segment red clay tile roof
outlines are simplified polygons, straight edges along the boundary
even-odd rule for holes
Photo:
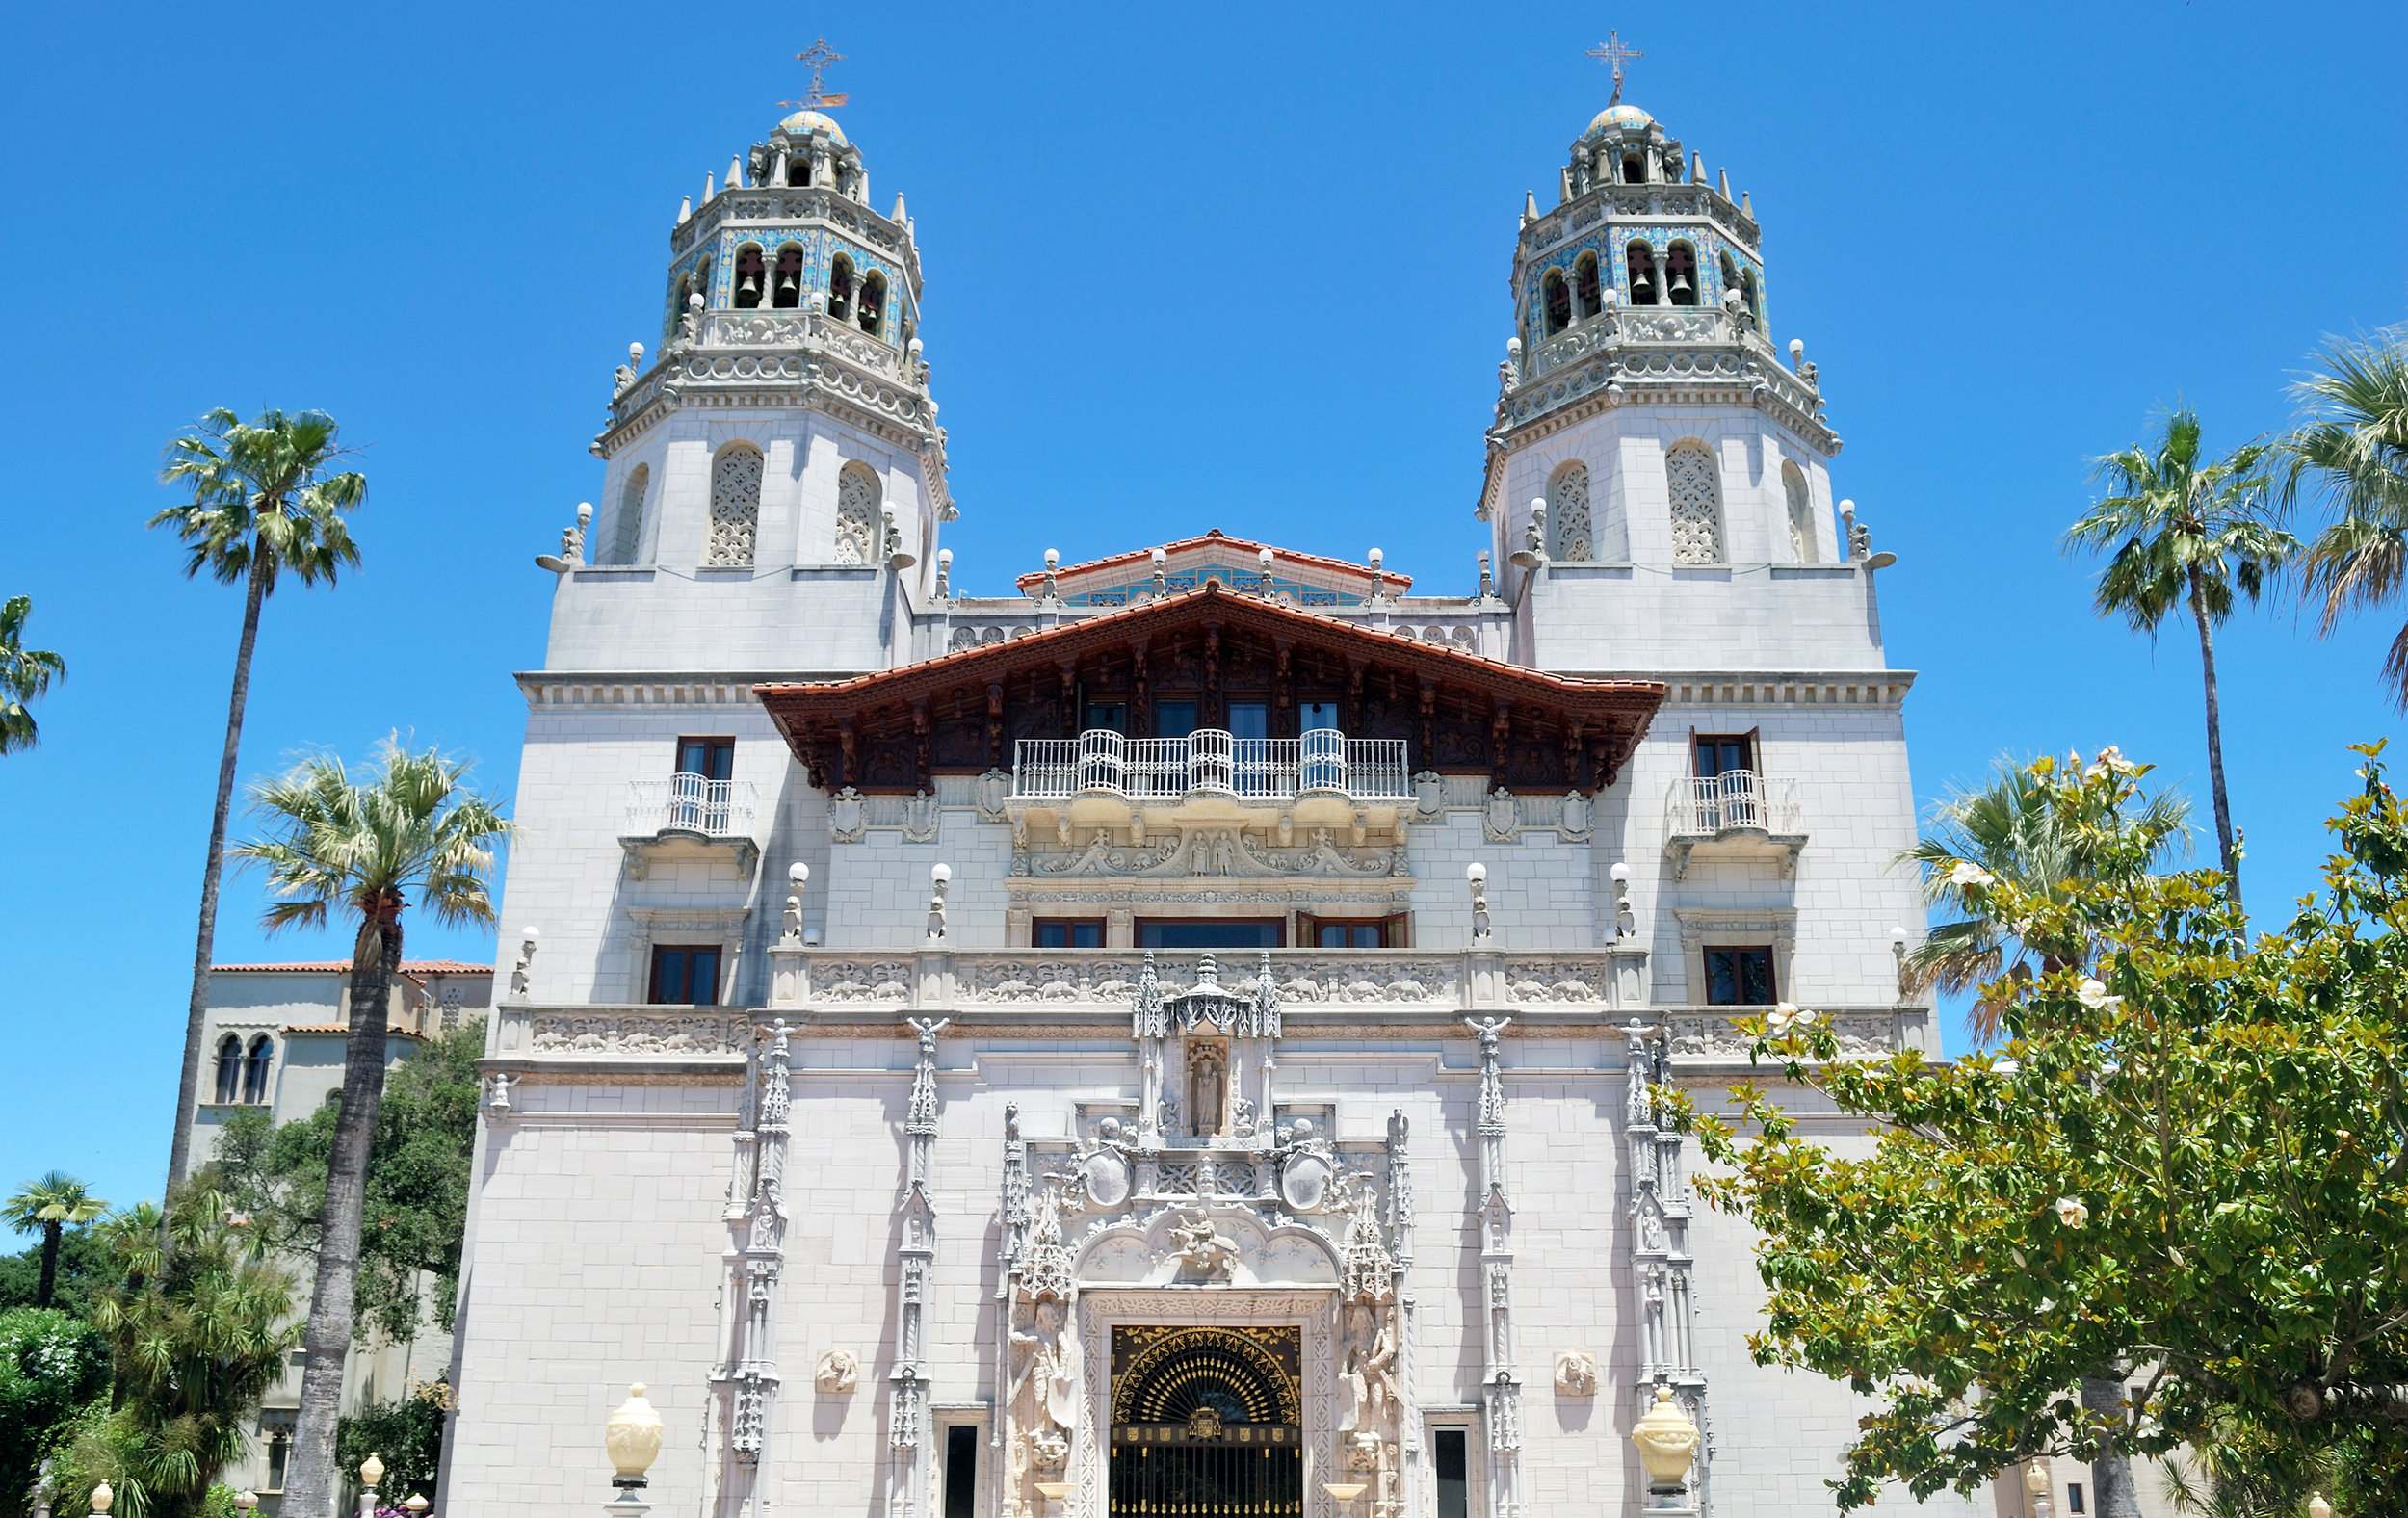
[[[215,964],[212,971],[249,973],[347,973],[353,968],[352,961],[314,961],[308,962]],[[492,973],[492,965],[442,959],[428,960],[404,960],[399,967],[402,973],[413,975]]]
[[[1227,548],[1250,563],[1266,545],[1271,547],[1278,561],[1307,565],[1369,583],[1374,575],[1369,565],[1230,537],[1215,529],[1206,534],[1160,545],[1167,555],[1208,547]],[[1134,566],[1147,563],[1152,550],[1148,546],[1056,569],[1057,582],[1124,565]],[[1031,593],[1043,583],[1044,572],[1040,570],[1017,576],[1014,583],[1024,594]],[[1407,592],[1413,577],[1391,571],[1384,574],[1397,595]]]

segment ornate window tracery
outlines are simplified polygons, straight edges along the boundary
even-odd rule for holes
[[[1801,563],[1819,563],[1818,535],[1809,486],[1804,474],[1793,461],[1785,460],[1782,467],[1782,477],[1787,499],[1790,535],[1796,561]]]
[[[1666,455],[1666,473],[1669,489],[1674,563],[1685,565],[1717,564],[1725,562],[1717,471],[1714,457],[1704,442],[1688,438],[1675,445]]]
[[[703,563],[706,567],[747,566],[753,563],[764,471],[763,454],[751,445],[739,443],[722,450],[714,462],[709,529]]]
[[[1590,510],[1590,478],[1584,463],[1574,459],[1557,468],[1549,485],[1549,520],[1554,540],[1550,546],[1550,555],[1557,560],[1579,562],[1594,559],[1595,549]]]
[[[839,472],[836,532],[833,547],[834,562],[840,564],[861,564],[875,563],[875,548],[879,518],[881,488],[876,473],[858,459],[847,462]]]

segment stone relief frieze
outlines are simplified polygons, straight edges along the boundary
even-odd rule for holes
[[[907,961],[889,959],[864,960],[838,960],[822,958],[812,966],[812,993],[815,999],[825,1002],[904,1002],[910,999],[914,966]]]
[[[1597,978],[1593,981],[1561,962],[1549,960],[1513,960],[1506,965],[1506,998],[1513,1003],[1601,1003],[1607,1000],[1609,987],[1595,971],[1604,967],[1579,966]]]
[[[532,1050],[544,1054],[663,1055],[745,1053],[750,1046],[750,1023],[746,1016],[721,1014],[613,1012],[609,1013],[538,1013],[532,1018]]]
[[[1395,1003],[1453,1002],[1459,993],[1453,962],[1312,961],[1280,963],[1279,991],[1284,1000],[1308,1003]]]
[[[1097,829],[1086,848],[1052,851],[1032,844],[1015,850],[1011,874],[1021,877],[1117,877],[1155,878],[1210,877],[1227,878],[1350,877],[1355,878],[1404,877],[1411,875],[1406,848],[1354,848],[1340,845],[1332,828],[1316,827],[1297,845],[1282,847],[1260,842],[1241,828],[1184,829],[1177,840],[1147,844],[1115,844],[1109,829]]]

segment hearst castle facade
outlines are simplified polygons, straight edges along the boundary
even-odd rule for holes
[[[1525,210],[1510,253],[1516,304],[1475,510],[1484,549],[1476,593],[1422,594],[1405,573],[1203,532],[1024,576],[1013,597],[959,595],[950,582],[946,440],[919,343],[922,258],[902,198],[876,210],[864,154],[824,112],[790,115],[675,223],[658,353],[617,372],[597,512],[563,541],[543,666],[517,676],[529,714],[453,1377],[459,1388],[438,1511],[567,1514],[609,1496],[600,1425],[637,1380],[668,1425],[645,1497],[667,1514],[1009,1518],[1253,1514],[1327,1518],[1524,1518],[1620,1512],[1819,1514],[1859,1408],[1839,1385],[1751,1365],[1744,1343],[1761,1296],[1745,1230],[1692,1200],[1694,1147],[1651,1126],[1651,1085],[1715,1090],[1747,1068],[1736,1019],[1784,1000],[1827,1015],[1850,1051],[1937,1050],[1931,1008],[1900,992],[1898,953],[1924,919],[1915,880],[1889,863],[1915,834],[1901,708],[1913,679],[1884,656],[1870,539],[1833,497],[1834,434],[1800,346],[1776,342],[1753,211],[1642,110],[1613,104],[1576,137],[1554,211]],[[1631,1434],[1662,1393],[1703,1436],[1678,1490],[1652,1490]]]

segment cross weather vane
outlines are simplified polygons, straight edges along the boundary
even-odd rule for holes
[[[1587,55],[1607,63],[1610,65],[1613,88],[1609,106],[1619,103],[1625,72],[1623,66],[1626,61],[1646,56],[1643,52],[1619,43],[1617,31],[1610,31],[1609,41],[1588,51]]]
[[[778,102],[782,106],[798,106],[811,110],[824,110],[843,106],[849,102],[849,93],[826,93],[823,88],[823,75],[828,65],[844,60],[845,55],[835,52],[822,36],[810,47],[793,56],[810,70],[810,83],[803,99]]]

